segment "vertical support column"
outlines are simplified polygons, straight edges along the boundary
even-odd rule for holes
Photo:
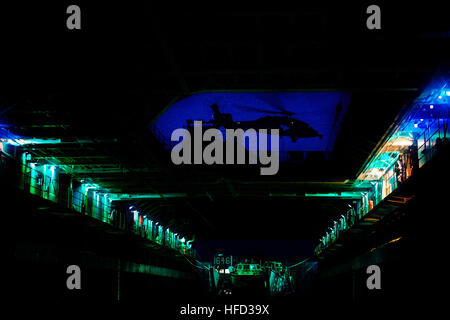
[[[353,270],[351,274],[352,278],[352,301],[353,303],[357,303],[356,285],[357,281],[356,276],[356,272],[354,271]]]
[[[21,151],[20,154],[20,169],[21,171],[18,183],[18,187],[26,192],[29,192],[29,188],[27,191],[26,178],[27,173],[26,170],[26,163],[27,165],[26,158],[26,152]]]
[[[67,200],[68,208],[72,209],[73,207],[73,180],[71,175],[70,177],[70,182],[68,191],[67,196]]]
[[[120,259],[119,257],[117,264],[117,289],[116,296],[118,303],[120,300],[120,282],[121,270],[120,272],[121,266]]]
[[[214,293],[216,292],[214,277],[214,268],[212,267],[210,267],[209,270],[210,287],[210,291]]]

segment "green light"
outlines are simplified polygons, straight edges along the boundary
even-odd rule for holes
[[[272,197],[295,197],[298,195],[294,193],[293,194],[283,193],[276,194],[270,193],[269,193],[269,196]]]
[[[360,197],[360,193],[358,192],[342,192],[340,193],[305,193],[305,196],[308,197],[328,197],[347,198],[352,198],[359,199]]]
[[[110,194],[112,195],[110,197],[114,200],[121,200],[142,199],[153,199],[170,198],[183,197],[187,197],[187,194],[183,193],[158,194],[153,193],[151,194],[127,194],[121,193],[119,194]]]
[[[183,197],[187,197],[187,194],[185,193],[173,193],[171,194],[162,194],[163,199],[164,198],[168,198]]]
[[[61,140],[59,139],[17,139],[11,140],[13,139],[8,139],[7,142],[8,143],[15,146],[33,144],[57,144],[61,143]]]

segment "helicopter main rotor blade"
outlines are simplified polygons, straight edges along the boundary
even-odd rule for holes
[[[277,106],[273,105],[273,107],[281,111],[279,111],[279,112],[286,115],[291,116],[295,114],[296,113],[287,110],[280,106]]]
[[[241,106],[237,106],[238,108],[249,111],[264,113],[273,114],[283,114],[282,112],[269,110],[261,109],[253,107]]]
[[[257,99],[257,100],[266,105],[270,106],[270,107],[275,109],[278,110],[278,113],[281,114],[288,116],[291,116],[297,113],[286,110],[284,107],[281,106],[280,99],[275,97],[274,98],[266,99],[268,98],[262,99]]]

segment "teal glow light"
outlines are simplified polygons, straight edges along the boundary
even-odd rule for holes
[[[83,189],[84,187],[84,190],[95,189],[99,188],[100,187],[96,184],[89,184],[83,183],[82,186]]]
[[[8,145],[9,144],[17,146],[20,145],[17,141],[14,141],[19,139],[13,139],[15,140],[9,139],[7,141]]]
[[[358,199],[360,198],[360,194],[357,192],[342,192],[340,193],[305,193],[305,196],[308,197],[329,197],[348,198],[353,198]]]
[[[8,143],[15,146],[33,144],[57,144],[61,143],[61,140],[59,139],[8,139],[7,142]]]
[[[180,193],[160,194],[154,194],[156,193],[148,194],[127,194],[121,193],[119,194],[111,194],[111,198],[113,198],[113,200],[121,200],[142,199],[153,199],[170,198],[187,197],[187,193]]]
[[[272,197],[295,197],[298,195],[294,193],[293,194],[283,193],[282,193],[269,193],[269,196]]]

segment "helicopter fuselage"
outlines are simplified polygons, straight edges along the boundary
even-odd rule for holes
[[[323,138],[315,129],[313,129],[310,125],[303,121],[293,118],[285,116],[267,116],[251,121],[238,121],[234,122],[237,127],[244,129],[248,129],[252,128],[256,130],[263,129],[279,129],[282,136],[290,136],[294,143],[298,138],[311,138],[316,137]]]
[[[305,122],[288,116],[265,116],[254,120],[246,121],[234,121],[231,114],[216,112],[215,113],[210,121],[205,121],[205,124],[210,124],[212,127],[230,129],[238,129],[249,130],[247,129],[262,130],[279,129],[280,136],[289,136],[294,143],[301,138],[312,138],[317,137],[322,138],[322,135]],[[192,119],[187,122],[192,124]]]

